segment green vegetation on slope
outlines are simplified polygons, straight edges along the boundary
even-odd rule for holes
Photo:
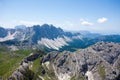
[[[40,64],[40,59],[38,59],[40,58],[36,59],[33,63],[32,71],[35,73],[34,78],[34,80],[36,80],[36,78],[38,78],[46,80],[56,80],[55,74],[51,64],[50,62],[49,66],[49,70],[45,64]]]
[[[33,64],[31,65],[33,65],[31,69],[34,73],[34,76],[33,80],[37,80],[35,79],[39,78],[38,75],[39,72],[38,72],[40,64],[40,59],[39,58],[37,59],[34,61],[33,60]]]
[[[79,74],[77,75],[72,76],[70,80],[86,80],[84,76],[79,77],[81,76]]]
[[[21,55],[25,57],[29,55],[29,54],[33,52],[33,50],[18,50],[14,52],[17,53],[15,54]]]
[[[73,78],[72,76],[70,80],[75,80],[76,78],[76,76],[73,76]]]
[[[106,77],[105,68],[101,66],[98,66],[98,72],[102,79],[104,80]]]
[[[35,53],[39,53],[40,54],[38,58],[31,63],[29,63],[33,65],[32,66],[30,69],[33,73],[34,71],[34,76],[33,80],[36,80],[38,78],[41,80],[42,80],[41,77],[45,75],[40,71],[46,70],[44,69],[48,69],[46,68],[44,68],[46,67],[41,64],[40,63],[40,59],[43,55],[47,54],[45,53],[40,50],[37,51],[35,51]],[[44,76],[43,78],[45,78]],[[47,80],[46,78],[45,80]]]
[[[2,47],[1,49],[0,47],[0,75],[3,79],[4,80],[8,78],[15,70],[17,67],[18,69],[18,65],[19,67],[21,60],[22,62],[22,59],[29,55],[32,51],[33,50],[20,50],[13,52],[10,51],[6,48]]]
[[[1,75],[3,79],[6,79],[14,70],[15,69],[19,66],[19,62],[23,59],[21,57],[15,56],[11,56],[10,54],[4,53],[0,53],[0,63],[1,61],[0,68],[0,77]]]
[[[49,64],[49,68],[47,68],[47,67],[44,63],[43,67],[44,67],[46,73],[44,75],[44,79],[47,80],[56,80],[56,77],[52,66],[51,61]]]

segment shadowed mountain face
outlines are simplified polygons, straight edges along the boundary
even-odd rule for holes
[[[61,53],[55,52],[52,53],[52,52],[48,54],[42,59],[42,63],[45,64],[48,69],[53,69],[55,74],[58,79],[56,80],[118,80],[120,79],[119,74],[120,76],[120,67],[119,69],[120,63],[120,44],[112,43],[108,43],[100,42],[88,48],[71,53],[72,52],[65,51]]]
[[[3,37],[7,36],[7,32],[4,28],[0,27],[0,37]]]
[[[45,24],[41,26],[38,25],[34,26],[33,27],[34,34],[32,38],[33,42],[36,42],[37,44],[37,40],[41,40],[39,39],[44,38],[53,39],[58,37],[62,37],[66,34],[65,33],[61,28],[57,28],[52,25],[49,25]]]

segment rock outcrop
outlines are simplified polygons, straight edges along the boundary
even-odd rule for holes
[[[120,80],[120,44],[114,43],[110,42],[112,43],[99,42],[92,46],[85,49],[79,50],[75,52],[72,53],[68,51],[65,51],[61,53],[55,52],[47,54],[42,60],[41,62],[44,63],[49,62],[49,64],[47,64],[47,66],[52,65],[52,67],[56,76],[58,79],[59,80]]]
[[[13,73],[8,79],[9,80],[33,80],[34,76],[34,72],[29,69],[29,62],[33,61],[38,58],[40,54],[36,53],[33,54],[32,52],[31,55],[27,57],[24,59],[23,60],[20,65]]]
[[[21,65],[20,66],[8,79],[9,80],[32,80],[34,75],[34,74],[29,68],[28,63],[25,63],[25,62]]]

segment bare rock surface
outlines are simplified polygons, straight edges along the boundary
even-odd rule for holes
[[[59,80],[70,80],[70,77],[73,80],[105,80],[120,80],[120,44],[109,42],[111,43],[105,42],[99,42],[92,46],[85,49],[79,50],[75,52],[71,53],[73,52],[65,51],[60,53],[56,52],[47,54],[43,59],[43,63],[47,61],[50,61],[54,68],[54,71]],[[65,77],[67,78],[65,79],[61,79]]]

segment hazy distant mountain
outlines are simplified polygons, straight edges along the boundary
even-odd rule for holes
[[[9,41],[13,41],[20,42],[24,47],[26,43],[27,47],[29,45],[33,45],[33,44],[42,46],[50,49],[53,49],[60,50],[58,49],[65,45],[68,45],[67,42],[71,42],[73,38],[74,39],[75,38],[80,39],[81,37],[80,33],[76,33],[74,34],[70,32],[65,32],[60,28],[56,28],[56,27],[52,25],[45,24],[43,25],[35,25],[31,27],[27,27],[23,25],[16,26],[15,29],[7,29],[1,28],[1,32],[0,36],[1,34],[0,41],[1,43],[5,43]]]
[[[88,31],[78,31],[80,32],[82,36],[89,38],[95,38],[101,36],[101,34],[97,33],[92,33]]]
[[[5,29],[1,27],[0,28],[0,43],[3,44],[10,45],[14,45],[22,47],[39,48],[45,49],[46,51],[55,50],[63,51],[64,50],[74,51],[79,48],[85,48],[96,43],[97,42],[101,41],[110,42],[120,42],[120,35],[102,35],[95,33],[91,33],[87,31],[82,31],[74,33],[70,32],[65,32],[63,29],[59,28],[54,27],[56,26],[45,24],[41,25],[42,26],[38,25],[35,25],[31,27],[27,27],[24,25],[19,25],[17,26],[13,29]]]
[[[27,27],[25,25],[19,25],[14,27],[16,28],[14,29],[20,30],[18,29],[25,30]]]

